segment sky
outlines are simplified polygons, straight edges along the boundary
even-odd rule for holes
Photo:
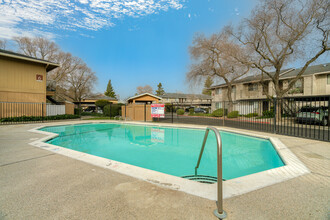
[[[161,82],[166,92],[200,93],[203,82],[196,86],[191,86],[185,77],[190,65],[189,47],[195,33],[203,33],[207,35],[221,31],[222,27],[230,23],[235,24],[248,15],[258,0],[0,0],[0,39],[9,39],[16,36],[26,36],[30,37],[39,36],[45,37],[56,42],[63,50],[83,59],[96,74],[98,78],[94,92],[104,92],[110,78],[115,91],[123,99],[134,95],[138,86],[151,85],[155,91],[159,82]]]

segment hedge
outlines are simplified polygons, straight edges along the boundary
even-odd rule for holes
[[[257,117],[258,115],[258,113],[250,113],[246,115],[243,116],[249,118],[253,117]]]
[[[210,114],[214,117],[223,117],[223,109],[218,109],[214,111]],[[227,114],[227,109],[225,109],[225,114]]]
[[[273,110],[270,111],[268,110],[264,111],[263,112],[263,118],[273,118],[275,115]]]
[[[194,113],[194,108],[190,108],[189,111],[189,115],[194,115],[195,111]]]
[[[239,116],[239,112],[237,111],[233,111],[229,113],[227,117],[230,118],[237,118]]]
[[[177,115],[184,115],[185,111],[183,109],[179,109],[176,111]]]
[[[103,110],[103,114],[106,116],[113,117],[122,115],[121,114],[121,106],[123,105],[117,104],[113,104],[111,105],[106,105]],[[110,114],[111,112],[111,116]]]
[[[78,115],[56,115],[52,116],[43,116],[45,117],[37,116],[28,116],[16,117],[12,117],[4,118],[0,119],[0,122],[13,122],[30,121],[41,121],[46,120],[44,121],[51,120],[56,120],[69,119],[73,119],[80,118],[80,116]]]
[[[97,100],[95,103],[96,106],[101,108],[103,110],[106,105],[109,105],[109,101],[104,99],[99,99],[101,100]]]
[[[165,112],[172,112],[173,108],[173,105],[171,104],[166,103],[165,106]]]

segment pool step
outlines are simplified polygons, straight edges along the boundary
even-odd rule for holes
[[[182,176],[182,178],[183,178],[199,182],[203,183],[212,184],[217,182],[217,177],[210,176],[204,175],[188,175],[186,176]]]

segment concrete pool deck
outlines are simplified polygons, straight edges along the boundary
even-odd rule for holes
[[[27,131],[39,126],[63,124],[59,123],[28,124],[0,126],[0,219],[120,219],[216,219],[212,213],[216,207],[213,201],[159,186],[115,172],[29,145],[33,141],[45,136]],[[256,134],[278,138],[307,166],[311,173],[238,196],[224,200],[224,208],[228,214],[228,219],[327,219],[329,211],[330,185],[330,143],[258,132],[251,132]]]

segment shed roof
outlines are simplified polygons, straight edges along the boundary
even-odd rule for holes
[[[131,97],[126,100],[127,101],[132,100],[143,96],[147,96],[145,95],[153,97],[157,99],[161,100],[162,98],[153,94],[149,93],[141,93],[143,94],[136,95]]]
[[[55,63],[45,60],[40,59],[25,55],[17,53],[11,51],[5,50],[0,49],[0,56],[7,57],[15,59],[27,61],[35,63],[44,64],[46,65],[46,71],[48,72],[60,66],[59,64]]]

